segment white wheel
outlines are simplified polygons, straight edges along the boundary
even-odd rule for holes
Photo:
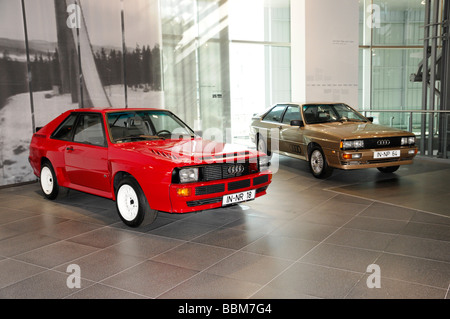
[[[45,195],[47,195],[47,196],[51,194],[54,188],[54,180],[53,175],[51,171],[48,167],[43,167],[42,171],[41,172],[41,183],[42,189]]]
[[[52,166],[50,163],[44,163],[42,166],[40,174],[40,185],[45,197],[48,199],[52,200],[56,198],[59,192],[59,188],[57,180],[56,175]]]
[[[130,222],[134,220],[137,216],[139,211],[139,202],[138,197],[134,189],[129,184],[124,184],[118,189],[117,196],[117,205],[119,213],[123,219]]]
[[[136,180],[130,176],[127,176],[122,179],[118,185],[116,193],[116,205],[119,216],[125,224],[131,227],[138,227],[142,224],[151,224],[155,219],[157,215],[157,211],[151,209],[145,196],[144,193]]]

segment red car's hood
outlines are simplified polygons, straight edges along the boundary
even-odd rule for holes
[[[169,140],[164,140],[140,142],[122,144],[120,148],[132,150],[141,154],[152,156],[159,156],[173,161],[177,163],[190,164],[203,164],[207,163],[232,161],[244,158],[254,157],[258,155],[257,151],[248,149],[247,147],[239,145],[216,142],[199,138],[193,139]]]

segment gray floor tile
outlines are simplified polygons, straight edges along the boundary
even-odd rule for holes
[[[4,259],[0,261],[0,289],[8,286],[42,272],[46,271],[46,269],[32,264],[10,259]]]
[[[326,243],[359,248],[382,251],[387,247],[392,240],[399,235],[394,234],[390,234],[378,232],[348,228],[343,227],[339,229],[333,234],[325,240],[325,244]]]
[[[38,214],[36,213],[31,212],[10,208],[0,208],[1,212],[0,226],[1,225],[5,225],[9,223],[28,218],[29,218]]]
[[[322,241],[338,229],[338,227],[307,222],[295,221],[282,225],[269,234],[272,235],[283,236],[315,241]]]
[[[293,263],[292,261],[246,252],[238,252],[222,260],[206,270],[206,272],[212,274],[229,278],[251,282],[263,285],[267,283]]]
[[[445,241],[422,238],[401,235],[392,240],[387,247],[385,251],[391,253],[408,256],[417,257],[450,263],[450,241]]]
[[[343,226],[346,228],[349,228],[376,232],[392,234],[399,234],[406,226],[408,222],[404,221],[386,219],[367,217],[357,216]]]
[[[306,295],[319,298],[344,298],[361,278],[364,274],[326,267],[302,263],[296,263],[282,273],[266,286],[272,289],[293,291],[296,294]]]
[[[256,231],[244,231],[228,228],[220,228],[212,231],[193,240],[195,242],[209,245],[238,250],[250,244],[265,235],[263,233]]]
[[[358,283],[346,297],[350,299],[444,299],[447,290],[441,288],[431,287],[414,283],[391,279],[382,277],[380,281],[380,288],[369,288],[367,284],[367,275],[358,282]]]
[[[25,233],[4,239],[0,241],[0,256],[5,256],[10,257],[24,253],[59,241],[58,239],[49,236],[43,235],[37,232],[31,232]]]
[[[81,244],[98,248],[104,248],[118,243],[137,236],[137,234],[131,231],[127,230],[123,230],[110,227],[103,227],[68,239],[69,241]]]
[[[408,221],[415,215],[417,211],[408,208],[397,206],[381,203],[373,203],[360,214],[360,216],[380,218],[390,219],[397,220],[403,220]]]
[[[147,297],[121,289],[116,288],[107,286],[102,284],[95,284],[86,288],[76,291],[72,294],[64,298],[67,299],[121,299],[119,300],[128,299],[149,299]]]
[[[374,263],[380,254],[380,252],[369,250],[345,246],[340,246],[322,243],[309,252],[299,260],[301,262],[319,265],[329,267],[357,272],[365,272],[368,266]]]
[[[103,281],[104,284],[152,298],[155,298],[169,290],[184,282],[199,272],[189,269],[153,261],[146,261],[136,266],[119,273]]]
[[[445,262],[406,256],[383,253],[375,263],[380,266],[381,276],[388,278],[395,279],[445,289],[449,288],[450,281],[450,263]]]
[[[151,259],[152,260],[177,266],[200,271],[205,269],[220,261],[235,252],[234,250],[207,245],[187,242],[163,253]]]
[[[60,223],[48,225],[48,226],[37,230],[39,233],[57,238],[62,240],[77,236],[82,234],[87,233],[100,228],[101,226],[93,224],[83,222],[75,220],[66,220]]]
[[[133,237],[114,245],[108,249],[122,254],[145,258],[151,258],[158,255],[171,250],[176,247],[181,245],[186,242],[184,241],[170,238],[147,234],[143,234],[145,235]]]
[[[75,288],[69,288],[67,285],[67,280],[71,273],[64,273],[48,270],[8,286],[0,290],[0,298],[5,299],[61,299],[73,293]],[[80,286],[85,287],[91,285],[91,282],[81,279]]]
[[[317,241],[306,240],[288,237],[280,236],[275,236],[267,235],[259,239],[254,242],[243,248],[243,251],[246,251],[268,256],[276,257],[291,260],[297,260],[318,244],[320,243]]]
[[[172,238],[182,240],[191,240],[202,235],[211,231],[217,228],[216,226],[206,224],[194,223],[188,221],[189,220],[179,220],[161,227],[155,229],[148,232],[150,234]]]
[[[137,257],[118,253],[110,249],[104,249],[89,254],[61,265],[53,269],[63,272],[66,272],[68,266],[74,264],[79,266],[82,278],[97,282],[114,275],[138,264],[143,262],[146,258]]]
[[[36,215],[28,218],[18,220],[4,225],[4,227],[15,230],[19,230],[22,232],[29,232],[39,230],[43,228],[50,227],[63,222],[67,221],[67,219],[57,217],[50,215],[45,214]]]
[[[57,266],[71,261],[93,252],[97,250],[96,248],[66,241],[61,241],[39,248],[33,250],[29,252],[15,256],[14,258],[31,264],[37,265],[48,268],[52,268]]]
[[[161,295],[157,298],[164,299],[246,299],[250,297],[262,287],[255,283],[223,277],[206,273],[201,273],[185,281]]]
[[[406,226],[401,232],[401,234],[406,235],[439,240],[450,241],[450,225],[442,225],[423,223],[409,222]]]

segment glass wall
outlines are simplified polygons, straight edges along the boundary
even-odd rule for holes
[[[423,46],[424,2],[420,0],[360,0],[360,38],[359,109],[364,110],[414,110],[421,109],[422,99],[422,83],[411,81],[411,75],[417,72],[423,56]],[[400,116],[393,118],[387,114],[375,116],[378,121],[384,124],[392,124],[397,127],[406,120]]]
[[[249,126],[252,115],[263,111],[275,103],[289,101],[291,100],[290,35],[290,0],[273,0],[269,1],[253,0],[246,1],[230,0],[230,45],[231,99],[232,103],[231,108],[233,141],[239,143],[248,143]]]

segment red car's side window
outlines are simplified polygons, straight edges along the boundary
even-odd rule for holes
[[[72,114],[65,119],[62,123],[55,131],[52,135],[51,137],[55,139],[65,140],[67,141],[71,140],[72,136],[73,128],[74,127],[77,116],[76,114]]]
[[[78,119],[74,133],[73,141],[78,143],[89,144],[99,146],[106,146],[106,141],[104,131],[100,114],[82,114]]]

